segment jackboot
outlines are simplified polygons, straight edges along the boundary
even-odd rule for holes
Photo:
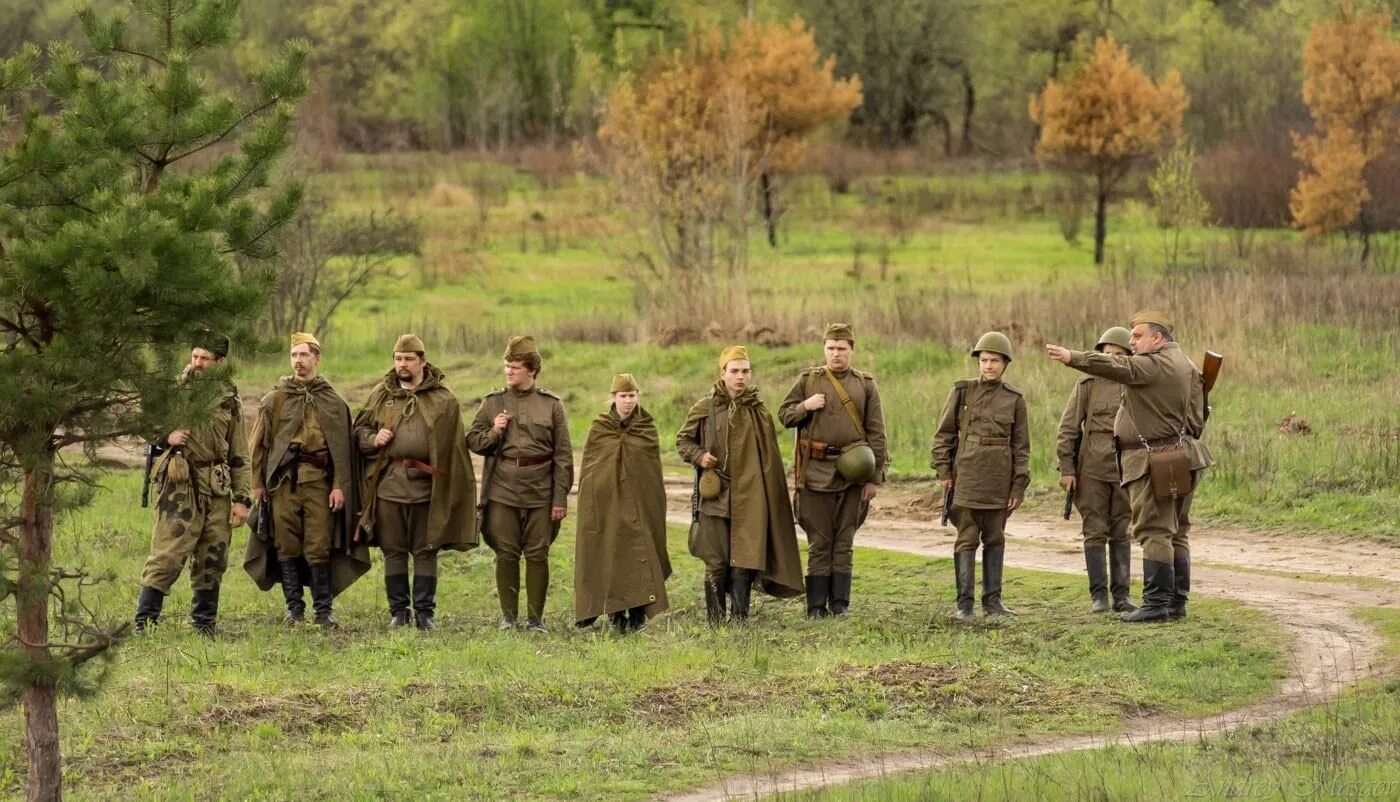
[[[436,575],[415,575],[413,579],[413,603],[415,626],[422,631],[431,631],[435,629],[434,617],[435,613],[435,598],[437,579]]]
[[[610,619],[614,633],[619,635],[626,634],[629,629],[629,621],[627,611],[619,611],[610,614]]]
[[[972,551],[954,553],[956,591],[957,592],[955,619],[971,619],[973,615],[973,601],[975,581],[975,562],[976,554]]]
[[[849,609],[852,583],[852,573],[833,573],[831,580],[830,608],[832,615],[837,616],[845,615]]]
[[[283,560],[279,562],[283,594],[287,611],[284,623],[289,625],[303,622],[305,618],[305,604],[302,591],[302,581],[299,557],[288,560]]]
[[[1105,548],[1101,545],[1085,545],[1083,549],[1091,598],[1091,613],[1098,613],[1108,612],[1110,608],[1108,600],[1107,571]]]
[[[517,625],[520,579],[519,560],[500,557],[498,555],[495,566],[495,579],[502,616],[499,629],[504,630],[514,629]]]
[[[1143,604],[1138,610],[1121,616],[1122,621],[1132,623],[1152,622],[1169,620],[1175,585],[1173,564],[1150,560],[1143,558]]]
[[[719,581],[707,575],[704,580],[704,593],[706,606],[707,620],[712,627],[724,623],[726,616],[726,609],[727,583]]]
[[[818,619],[826,617],[828,613],[827,606],[832,583],[832,576],[824,576],[808,575],[806,579],[807,619]]]
[[[1170,619],[1175,620],[1186,619],[1187,613],[1186,609],[1190,587],[1190,557],[1188,553],[1174,555],[1174,596],[1170,611]]]
[[[1004,546],[983,547],[983,586],[982,605],[985,616],[1013,616],[1017,614],[1002,604]]]
[[[153,628],[158,624],[163,605],[165,594],[157,589],[142,585],[138,600],[134,623],[134,631],[138,634],[143,634],[147,632],[148,627]]]
[[[754,572],[748,569],[732,568],[730,574],[730,593],[731,621],[742,622],[747,620],[749,615],[752,585]]]
[[[315,615],[314,622],[324,629],[337,629],[339,625],[332,615],[333,607],[333,594],[331,586],[331,574],[329,562],[309,566],[310,584],[313,607]]]
[[[628,614],[628,625],[630,630],[637,631],[643,628],[647,619],[644,605],[629,609]]]
[[[527,599],[527,620],[526,629],[542,633],[546,631],[542,623],[543,613],[547,596],[549,580],[549,566],[547,561],[526,561],[525,572]]]
[[[191,611],[191,623],[195,631],[203,636],[214,637],[219,602],[220,588],[216,585],[212,589],[194,590]]]
[[[1132,555],[1132,541],[1126,541],[1109,543],[1109,556],[1110,588],[1113,600],[1113,611],[1133,613],[1137,608],[1130,600],[1130,590]]]
[[[389,628],[400,628],[409,624],[410,589],[409,578],[407,574],[395,574],[384,577],[386,594],[390,615]]]

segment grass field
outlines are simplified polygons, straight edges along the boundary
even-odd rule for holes
[[[759,601],[751,625],[712,630],[703,623],[698,564],[684,552],[684,531],[672,530],[672,612],[632,638],[571,627],[572,535],[569,525],[554,548],[548,636],[496,632],[491,560],[486,549],[444,557],[437,633],[388,632],[379,565],[336,602],[343,630],[328,636],[311,626],[285,630],[277,594],[260,594],[236,566],[226,579],[219,640],[194,636],[186,621],[190,593],[183,581],[167,601],[165,622],[152,637],[135,639],[115,653],[98,698],[66,700],[61,707],[68,798],[233,799],[638,799],[713,779],[716,775],[910,747],[963,746],[1065,732],[1118,731],[1139,715],[1164,712],[1195,714],[1234,707],[1270,692],[1284,668],[1267,621],[1245,608],[1205,598],[1193,604],[1192,627],[1125,628],[1083,611],[1081,583],[1072,577],[1012,571],[1005,592],[1023,615],[1009,623],[952,624],[950,562],[867,550],[860,553],[855,615],[843,621],[806,622],[799,602]],[[64,516],[57,529],[56,562],[115,580],[85,589],[84,602],[115,620],[129,616],[148,542],[149,514],[136,506],[137,474],[117,471],[90,507]],[[18,793],[23,775],[23,743],[16,710],[8,710],[0,727],[0,789]],[[241,554],[247,530],[238,531],[234,552]]]

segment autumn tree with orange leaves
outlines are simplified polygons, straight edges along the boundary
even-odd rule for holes
[[[645,219],[653,248],[639,255],[634,276],[650,298],[649,309],[669,319],[703,320],[743,315],[742,278],[747,268],[749,229],[759,203],[771,213],[773,178],[797,169],[804,158],[807,137],[824,123],[845,118],[861,102],[859,78],[836,80],[833,59],[821,57],[809,28],[798,18],[787,24],[746,21],[729,36],[713,27],[694,34],[684,47],[654,62],[634,80],[622,80],[612,92],[599,136],[607,169],[623,199]],[[718,292],[724,282],[729,292]]]
[[[1294,134],[1295,151],[1305,166],[1291,195],[1290,209],[1296,226],[1312,237],[1339,231],[1355,231],[1361,236],[1363,264],[1370,258],[1370,237],[1374,224],[1370,212],[1371,193],[1367,181],[1367,169],[1383,157],[1400,130],[1400,44],[1391,35],[1389,11],[1358,15],[1347,2],[1334,18],[1315,23],[1304,49],[1305,80],[1302,94],[1317,125],[1312,135]]]
[[[1094,264],[1103,263],[1106,228],[1106,205],[1114,189],[1135,165],[1175,142],[1180,136],[1182,118],[1188,102],[1178,74],[1174,71],[1156,83],[1132,63],[1127,52],[1107,33],[1088,50],[1081,44],[1076,50],[1077,69],[1064,80],[1050,80],[1040,94],[1030,99],[1030,117],[1043,128],[1036,152],[1041,160],[1091,177],[1095,184],[1096,200]]]

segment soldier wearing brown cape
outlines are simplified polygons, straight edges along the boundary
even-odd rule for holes
[[[793,597],[805,592],[792,510],[773,420],[750,381],[752,370],[745,347],[732,345],[724,350],[719,360],[720,376],[709,393],[692,406],[676,438],[680,457],[701,472],[697,484],[698,514],[690,536],[690,552],[706,564],[704,587],[709,621],[716,624],[725,618],[726,595],[732,619],[740,622],[748,618],[753,580],[760,579],[762,591],[777,597]]]
[[[408,625],[410,600],[417,629],[434,630],[438,551],[444,549],[465,551],[477,547],[475,481],[458,400],[444,384],[442,371],[426,360],[423,340],[408,333],[397,340],[393,351],[394,366],[370,395],[354,422],[356,444],[366,461],[360,530],[365,541],[377,544],[384,552],[385,588],[392,628]],[[411,587],[409,568],[410,554],[413,562]]]
[[[621,633],[640,628],[646,620],[668,609],[665,582],[671,572],[666,546],[666,500],[660,458],[659,438],[654,419],[638,402],[639,388],[631,374],[623,373],[612,378],[610,410],[594,419],[587,438],[580,475],[574,585],[576,623],[588,627],[601,615],[610,615],[615,630]]]
[[[304,621],[302,564],[306,567],[317,624],[329,629],[339,626],[332,616],[332,599],[370,568],[368,548],[354,541],[359,511],[359,458],[352,441],[349,406],[328,381],[318,375],[322,347],[312,334],[298,332],[291,337],[291,375],[283,377],[272,391],[264,396],[251,436],[251,463],[253,498],[261,505],[269,505],[271,514],[258,516],[271,523],[272,534],[262,531],[249,539],[244,568],[264,592],[279,583],[283,589],[288,623]],[[268,558],[275,549],[276,561]]]

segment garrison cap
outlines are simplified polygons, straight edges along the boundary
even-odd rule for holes
[[[521,360],[530,355],[539,355],[534,337],[527,335],[522,336],[513,336],[509,338],[503,358],[508,361],[514,361]]]
[[[394,348],[394,353],[424,353],[426,349],[422,340],[417,335],[411,334],[404,334],[397,339]]]
[[[1154,324],[1160,326],[1169,333],[1173,332],[1173,324],[1169,316],[1163,311],[1156,309],[1145,309],[1134,314],[1130,319],[1130,326],[1135,326],[1143,324]]]
[[[291,335],[290,346],[294,348],[299,345],[309,345],[314,352],[319,354],[321,351],[321,345],[317,339],[313,334],[306,332],[297,332]]]
[[[823,336],[823,340],[844,340],[854,345],[855,340],[852,329],[848,324],[842,323],[829,323],[825,329]]]
[[[739,360],[749,360],[749,356],[746,347],[741,345],[732,345],[725,348],[720,355],[718,362],[718,366],[721,372],[730,361]]]
[[[639,392],[640,388],[631,373],[619,373],[614,376],[612,380],[610,393],[632,392]]]

